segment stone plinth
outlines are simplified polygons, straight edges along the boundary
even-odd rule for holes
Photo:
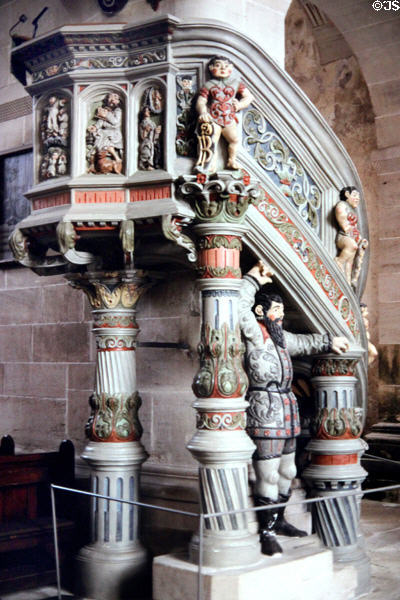
[[[357,576],[352,566],[335,570],[331,551],[320,547],[315,535],[293,541],[279,536],[279,541],[284,549],[284,554],[261,558],[259,562],[251,568],[223,569],[202,567],[202,600],[263,600],[276,597],[282,600],[296,600],[305,597],[309,600],[350,600],[356,597],[355,593]],[[153,600],[186,600],[190,598],[196,598],[198,579],[197,565],[192,564],[184,554],[174,554],[156,557],[153,564]]]

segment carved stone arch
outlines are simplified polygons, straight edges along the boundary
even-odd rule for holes
[[[147,91],[152,89],[150,88],[160,89],[163,97],[163,109],[158,114],[161,116],[162,124],[161,138],[162,142],[162,164],[161,169],[166,170],[167,158],[167,144],[166,135],[167,113],[168,86],[162,77],[150,76],[140,80],[134,87],[131,99],[131,112],[130,116],[132,136],[134,142],[131,146],[132,157],[131,168],[131,173],[135,173],[141,170],[138,168],[139,160],[139,124],[143,107],[144,97]],[[151,97],[148,102],[152,102]]]
[[[44,182],[49,179],[53,179],[41,175],[40,171],[45,157],[52,148],[58,150],[66,159],[64,173],[54,175],[58,177],[67,176],[71,173],[71,157],[70,152],[72,137],[73,109],[73,93],[69,88],[59,87],[34,98],[33,106],[34,108],[34,138],[35,142],[34,165],[34,183]],[[52,97],[56,98],[54,108],[56,112],[56,120],[58,115],[58,130],[53,137],[45,133],[46,126],[45,121],[50,119],[47,108]],[[60,111],[67,116],[61,118]],[[62,131],[63,135],[58,134]]]
[[[122,116],[122,121],[121,125],[124,148],[122,161],[123,163],[123,173],[127,168],[127,155],[128,147],[127,143],[128,133],[128,98],[127,83],[123,82],[124,86],[117,83],[108,82],[107,84],[101,83],[90,84],[79,92],[77,113],[78,119],[76,134],[80,141],[77,145],[79,149],[75,158],[75,175],[87,175],[86,152],[86,140],[87,128],[93,116],[93,105],[96,104],[100,105],[105,96],[109,93],[114,93],[118,94],[121,100]]]

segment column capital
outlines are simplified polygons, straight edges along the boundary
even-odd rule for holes
[[[359,361],[366,351],[360,346],[353,345],[345,354],[326,353],[315,355],[313,359],[311,373],[313,377],[319,377],[323,376],[330,377],[336,377],[340,376],[347,377],[355,375],[356,368]]]
[[[185,175],[180,177],[177,182],[178,193],[183,197],[192,201],[197,221],[211,223],[240,223],[244,220],[249,204],[257,200],[260,193],[259,182],[252,180],[248,174],[242,171],[220,171],[211,175],[200,173],[196,175]]]
[[[137,270],[131,270],[133,271],[91,272],[67,275],[66,277],[70,285],[75,288],[82,289],[87,296],[92,309],[135,309],[137,303],[143,293],[155,284],[156,279],[145,271]]]

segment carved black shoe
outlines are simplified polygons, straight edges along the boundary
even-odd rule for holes
[[[276,534],[291,537],[304,537],[308,535],[306,531],[298,529],[293,525],[287,522],[282,515],[277,521],[275,525],[274,530]]]
[[[276,536],[266,530],[260,530],[261,553],[271,556],[278,553],[282,553],[282,549],[276,538]]]
[[[274,531],[276,534],[291,537],[304,537],[308,535],[306,531],[298,529],[293,525],[287,522],[284,516],[285,507],[281,507],[277,509],[278,515],[274,527]],[[279,494],[278,502],[288,502],[290,495]]]

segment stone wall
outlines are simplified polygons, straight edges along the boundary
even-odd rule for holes
[[[398,420],[399,377],[394,374],[399,372],[400,320],[400,251],[400,213],[398,200],[400,177],[400,148],[399,144],[400,130],[400,72],[398,66],[398,54],[400,35],[400,10],[390,4],[379,4],[376,10],[373,3],[360,0],[343,0],[339,3],[328,0],[313,0],[319,9],[324,11],[342,34],[358,61],[367,85],[374,111],[377,145],[370,158],[377,175],[376,200],[375,211],[371,206],[369,222],[375,227],[375,251],[373,255],[376,275],[368,288],[375,291],[377,298],[373,313],[375,343],[380,353],[378,395],[379,400],[379,419]],[[389,370],[393,374],[388,378],[388,365],[392,365]]]
[[[377,344],[378,336],[378,295],[377,291],[378,279],[378,219],[373,217],[377,216],[379,204],[377,175],[373,165],[372,153],[377,148],[374,114],[367,86],[355,55],[343,56],[343,37],[333,24],[325,24],[325,30],[330,30],[330,35],[325,34],[324,38],[317,32],[299,0],[294,0],[286,16],[286,59],[285,68],[319,110],[346,148],[358,171],[363,187],[363,193],[367,208],[369,220],[370,266],[366,289],[362,300],[369,306],[371,340]],[[368,423],[372,423],[381,417],[377,395],[378,381],[378,360],[369,368],[369,402]],[[333,36],[335,40],[335,46],[327,48]],[[322,66],[320,57],[324,58]],[[348,184],[343,180],[343,186]]]
[[[68,438],[73,441],[79,453],[83,447],[83,427],[88,415],[88,396],[93,387],[94,369],[90,327],[90,316],[83,293],[70,288],[61,277],[43,279],[27,269],[10,267],[1,270],[0,309],[0,332],[1,340],[0,371],[1,375],[0,392],[1,435],[10,434],[14,437],[18,451],[54,451],[63,439]]]

